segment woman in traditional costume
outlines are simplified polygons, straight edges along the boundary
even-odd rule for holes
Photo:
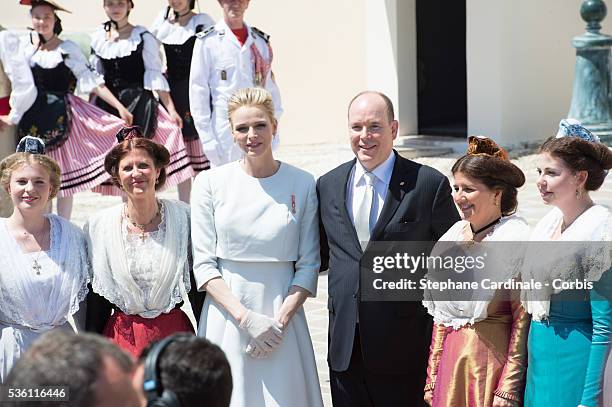
[[[171,157],[167,169],[166,187],[174,186],[192,178],[195,173],[181,133],[182,120],[174,105],[167,80],[163,75],[159,44],[153,35],[143,26],[134,26],[127,20],[134,5],[133,0],[104,0],[104,8],[109,20],[99,29],[93,33],[91,46],[92,50],[91,63],[98,73],[102,75],[109,89],[129,110],[133,115],[133,124],[139,126],[145,136],[166,147]],[[94,190],[105,194],[122,195],[121,191],[109,181]],[[96,99],[96,104],[108,112],[115,113],[115,109],[103,100]],[[158,103],[154,90],[165,108]]]
[[[465,407],[510,406],[519,405],[523,396],[526,365],[526,342],[529,323],[529,317],[522,307],[520,301],[520,290],[497,289],[488,292],[479,291],[476,297],[463,302],[453,298],[445,301],[429,300],[423,301],[434,321],[424,399],[433,407]],[[503,242],[521,241],[529,232],[528,222],[515,214],[517,206],[517,189],[525,183],[525,177],[521,170],[509,161],[507,153],[491,139],[479,137],[470,137],[468,152],[451,167],[454,180],[454,199],[463,219],[455,224],[440,238],[440,242],[494,242],[493,246]],[[505,264],[496,265],[492,273],[498,281],[506,281],[517,277],[520,271],[515,262],[510,261]],[[476,281],[483,281],[484,275],[475,274]],[[499,252],[500,246],[489,248]]]
[[[189,299],[197,318],[201,309],[202,301],[193,288],[190,234],[190,211],[187,205],[179,201],[156,198],[156,190],[162,188],[167,177],[166,166],[170,159],[170,154],[163,146],[145,138],[137,127],[129,127],[122,130],[118,135],[119,143],[108,154],[105,160],[105,167],[117,187],[124,191],[127,197],[126,203],[101,211],[92,217],[84,227],[88,239],[93,273],[91,294],[88,299],[87,318],[87,329],[103,334],[136,357],[150,343],[177,332],[195,332],[188,317],[180,308],[188,298],[188,293],[193,294]]]
[[[49,201],[60,189],[60,168],[52,158],[44,155],[44,145],[40,139],[26,136],[18,145],[17,152],[4,159],[0,164],[0,183],[10,196],[15,209],[9,218],[0,218],[0,271],[0,382],[4,381],[14,363],[41,334],[53,329],[72,329],[67,320],[73,315],[79,328],[82,320],[75,315],[88,292],[89,270],[87,255],[86,240],[81,230],[63,218],[45,212]]]
[[[194,246],[194,271],[198,289],[207,291],[207,295],[199,324],[198,335],[205,337],[223,349],[231,365],[234,386],[231,407],[291,406],[300,407],[323,406],[312,345],[302,304],[309,297],[315,295],[320,264],[317,201],[314,178],[311,174],[275,159],[272,154],[272,140],[277,129],[271,93],[261,88],[248,88],[237,91],[230,100],[228,108],[235,141],[244,153],[244,159],[200,173],[195,181],[192,203],[192,239]]]
[[[612,151],[576,120],[562,120],[557,137],[548,139],[540,148],[537,185],[543,202],[555,207],[538,222],[531,237],[533,248],[540,242],[558,242],[557,245],[527,257],[523,273],[523,280],[535,279],[551,289],[543,292],[524,291],[524,304],[532,319],[528,342],[528,363],[525,406],[602,406],[604,369],[612,344],[612,268],[610,245],[612,238],[612,214],[608,208],[593,202],[589,192],[599,190],[612,164]],[[560,282],[570,282],[585,281],[592,283],[592,289],[576,290],[558,290]]]
[[[69,40],[63,41],[58,36],[62,30],[61,21],[55,11],[68,11],[55,1],[37,0],[21,0],[20,4],[31,5],[32,26],[37,34],[30,37],[31,41],[23,46],[24,55],[31,67],[38,94],[34,103],[21,118],[18,128],[18,139],[30,135],[41,138],[45,143],[47,152],[60,166],[62,173],[61,187],[57,193],[58,199],[58,215],[69,219],[72,211],[72,197],[75,193],[93,188],[108,179],[102,165],[105,155],[114,143],[114,135],[126,124],[131,124],[132,115],[113,95],[104,84],[104,80],[92,71],[85,57],[77,44]],[[74,95],[75,89],[80,93],[85,94],[92,92],[116,108],[115,113],[124,120],[105,112]]]
[[[151,32],[162,43],[166,58],[167,68],[166,74],[168,79],[171,97],[182,120],[182,134],[193,170],[197,173],[210,168],[210,164],[204,153],[191,113],[189,99],[189,77],[194,44],[196,40],[196,34],[214,25],[214,20],[206,13],[194,13],[195,0],[169,0],[167,8],[163,10],[154,22]],[[178,185],[179,199],[188,203],[191,189],[191,180],[187,180]]]

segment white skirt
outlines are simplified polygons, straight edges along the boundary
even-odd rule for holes
[[[228,359],[232,370],[233,388],[231,407],[315,407],[323,405],[313,348],[303,308],[296,312],[285,331],[283,343],[265,359],[254,359],[244,351],[250,341],[248,334],[240,330],[236,322],[226,311],[207,296],[203,308],[199,324],[198,335],[204,337],[221,347]],[[294,275],[294,262],[238,262],[219,259],[219,268],[226,283],[232,292],[245,306],[253,311],[273,318],[279,310],[288,291]]]

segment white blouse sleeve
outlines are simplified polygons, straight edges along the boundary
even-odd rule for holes
[[[70,41],[65,41],[62,45],[68,52],[68,57],[65,61],[66,65],[74,74],[77,80],[77,92],[83,94],[88,94],[95,88],[104,84],[104,80],[102,76],[96,72],[94,68],[88,62],[78,45]]]
[[[191,232],[193,255],[193,271],[198,291],[201,291],[201,287],[212,279],[222,276],[218,269],[216,252],[217,240],[213,203],[212,190],[210,183],[210,176],[209,172],[203,172],[195,178],[191,203]]]
[[[169,85],[162,73],[162,62],[160,52],[160,45],[156,38],[150,33],[147,32],[142,35],[142,39],[144,42],[143,53],[143,57],[145,69],[144,82],[144,88],[148,90],[157,91],[169,91]]]
[[[93,50],[92,51],[92,52],[89,59],[89,65],[94,68],[97,74],[98,74],[103,77],[105,72],[104,69],[103,65],[101,60]]]
[[[31,70],[23,54],[19,48],[19,40],[14,34],[4,31],[0,33],[0,58],[5,72],[11,83],[12,89],[9,102],[12,110],[9,114],[9,120],[14,124],[18,124],[25,112],[29,109],[36,99],[37,93]]]
[[[318,215],[318,203],[314,179],[312,179],[308,188],[307,195],[305,201],[305,208],[300,221],[300,227],[298,247],[298,257],[295,266],[295,273],[291,284],[305,289],[310,292],[312,296],[316,296],[318,279],[318,274],[320,266],[319,230]]]

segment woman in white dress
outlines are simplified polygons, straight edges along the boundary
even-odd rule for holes
[[[81,230],[63,218],[45,213],[48,202],[58,192],[60,185],[60,168],[54,160],[44,154],[44,144],[38,139],[26,137],[19,143],[18,152],[4,159],[0,164],[0,183],[9,194],[15,209],[9,218],[0,218],[0,268],[0,382],[4,381],[14,363],[39,335],[52,329],[72,329],[66,320],[75,314],[88,292],[89,270],[87,255],[86,241]],[[75,318],[78,327],[81,318]]]
[[[236,92],[229,101],[229,116],[235,142],[244,153],[243,159],[202,173],[196,177],[192,202],[192,237],[194,252],[194,272],[198,289],[207,292],[197,334],[217,343],[225,352],[231,365],[234,388],[231,407],[279,406],[306,407],[323,406],[311,340],[302,306],[307,297],[315,295],[320,261],[316,191],[313,175],[274,159],[271,147],[277,123],[274,117],[274,107],[270,93],[260,88],[246,88]]]

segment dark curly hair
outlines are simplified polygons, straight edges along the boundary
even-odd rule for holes
[[[523,172],[515,165],[510,162],[506,151],[489,138],[470,136],[468,139],[468,148],[467,153],[456,161],[451,170],[453,174],[460,173],[481,182],[488,188],[494,190],[498,190],[502,192],[501,203],[501,211],[504,216],[510,215],[515,212],[518,204],[517,198],[518,188],[525,184],[525,177]]]
[[[585,184],[586,191],[595,191],[599,189],[603,183],[608,172],[612,167],[612,152],[605,144],[591,142],[575,137],[561,137],[559,138],[551,137],[544,142],[538,151],[541,153],[549,153],[550,155],[563,161],[568,168],[574,172],[581,171],[586,171],[588,174]]]
[[[156,191],[160,189],[164,186],[167,176],[165,167],[169,164],[170,155],[167,149],[162,145],[143,137],[141,130],[135,126],[133,127],[124,128],[119,132],[118,137],[122,140],[109,151],[105,158],[104,165],[106,172],[110,174],[114,185],[121,187],[118,174],[120,161],[130,152],[136,149],[141,149],[145,151],[153,161],[156,169],[160,169],[160,173],[155,187]]]

